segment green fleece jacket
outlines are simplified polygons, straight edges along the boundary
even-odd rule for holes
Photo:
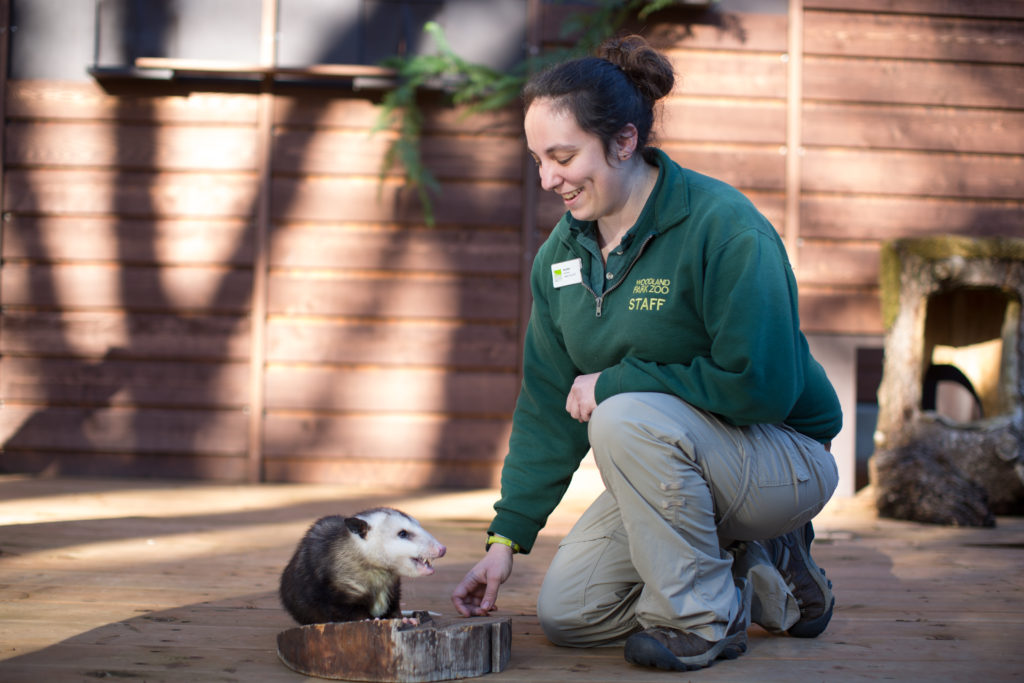
[[[681,167],[659,150],[651,150],[648,158],[660,168],[657,183],[635,226],[602,266],[593,223],[577,221],[567,212],[537,253],[531,276],[533,303],[524,349],[524,375],[501,479],[501,496],[489,531],[511,538],[527,553],[588,450],[587,426],[574,420],[564,409],[568,393],[577,375],[601,372],[596,387],[596,402],[623,392],[659,392],[675,395],[738,426],[784,423],[821,442],[829,442],[841,428],[839,400],[822,367],[813,359],[799,325],[796,282],[783,245],[775,229],[739,191],[724,183]]]

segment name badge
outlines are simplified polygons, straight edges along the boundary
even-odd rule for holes
[[[560,288],[569,285],[582,283],[582,260],[579,258],[571,260],[551,265],[552,272],[553,284],[554,288]]]

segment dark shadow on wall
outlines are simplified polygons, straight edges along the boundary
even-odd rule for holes
[[[48,348],[40,353],[23,350],[18,362],[33,364],[39,386],[22,407],[28,416],[6,441],[0,463],[2,471],[58,475],[178,477],[238,480],[244,477],[246,443],[238,438],[247,425],[246,400],[224,394],[225,373],[236,377],[248,359],[239,355],[238,338],[251,334],[249,304],[255,255],[254,219],[258,197],[253,190],[250,205],[228,216],[203,216],[200,211],[177,217],[165,217],[166,188],[159,185],[178,172],[161,169],[160,115],[154,105],[156,98],[199,92],[255,93],[252,83],[196,82],[107,83],[109,94],[116,100],[112,114],[115,152],[109,186],[110,206],[71,207],[87,223],[93,213],[112,216],[116,263],[98,277],[115,277],[116,293],[107,313],[123,313],[121,340],[99,356],[81,352],[68,318],[98,312],[86,296],[64,304],[61,268],[82,266],[49,251],[38,229],[16,231],[30,257],[23,264],[31,281],[29,299],[6,309],[4,324],[8,331],[34,334],[47,327]],[[191,221],[216,225],[238,220],[246,223],[220,264],[179,256],[172,263],[156,248],[165,230],[174,230]],[[403,221],[387,251],[392,256],[403,248],[408,230],[418,219],[411,190],[395,193],[395,221]],[[274,183],[271,233],[268,242],[271,263],[280,218],[287,216],[302,183]],[[46,220],[46,199],[28,181],[25,192],[6,209],[18,221]],[[204,302],[188,292],[196,277],[207,284],[218,269]],[[379,325],[372,300],[355,316]],[[459,368],[458,344],[450,343],[446,367]],[[286,152],[277,145],[292,144],[293,138],[274,135],[273,159]],[[306,404],[330,405],[330,386],[321,386],[324,397],[305,399]],[[339,88],[331,97],[373,99],[373,94],[349,92]],[[352,26],[338,25],[336,44],[351,40]],[[126,13],[121,29],[128,43],[136,28]],[[302,447],[323,451],[315,440],[331,438],[324,433]],[[430,481],[452,483],[460,480],[442,473]],[[438,410],[457,401],[442,393]],[[329,61],[334,47],[327,46],[320,61]],[[288,121],[288,112],[278,108],[277,121]],[[442,451],[447,440],[443,429],[437,440]],[[343,220],[344,198],[339,198],[339,220]],[[288,443],[273,445],[278,452],[289,449]],[[303,155],[305,151],[288,148],[288,155]],[[459,224],[444,226],[458,233]],[[488,450],[501,450],[497,441]]]

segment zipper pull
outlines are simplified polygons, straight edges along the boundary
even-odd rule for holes
[[[596,318],[600,318],[602,314],[603,296],[596,297]]]

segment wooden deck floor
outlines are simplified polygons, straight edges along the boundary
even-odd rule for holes
[[[275,634],[293,625],[278,604],[275,592],[278,575],[307,524],[322,514],[354,512],[374,504],[394,505],[416,516],[450,548],[434,576],[405,582],[405,607],[452,613],[449,591],[478,558],[495,491],[390,493],[306,485],[235,486],[153,481],[39,479],[0,476],[0,681],[40,683],[95,680],[276,682],[305,680],[282,665],[275,652]],[[829,630],[815,641],[771,636],[754,626],[747,655],[698,672],[677,675],[627,665],[618,647],[584,651],[553,647],[540,635],[533,609],[537,586],[557,543],[595,493],[593,478],[583,474],[560,506],[531,556],[517,557],[515,573],[500,598],[501,613],[513,617],[512,657],[507,671],[479,679],[499,681],[842,681],[987,681],[1024,679],[1024,518],[1003,518],[996,529],[952,529],[877,519],[864,498],[832,504],[818,520],[815,556],[835,584],[837,607]]]

